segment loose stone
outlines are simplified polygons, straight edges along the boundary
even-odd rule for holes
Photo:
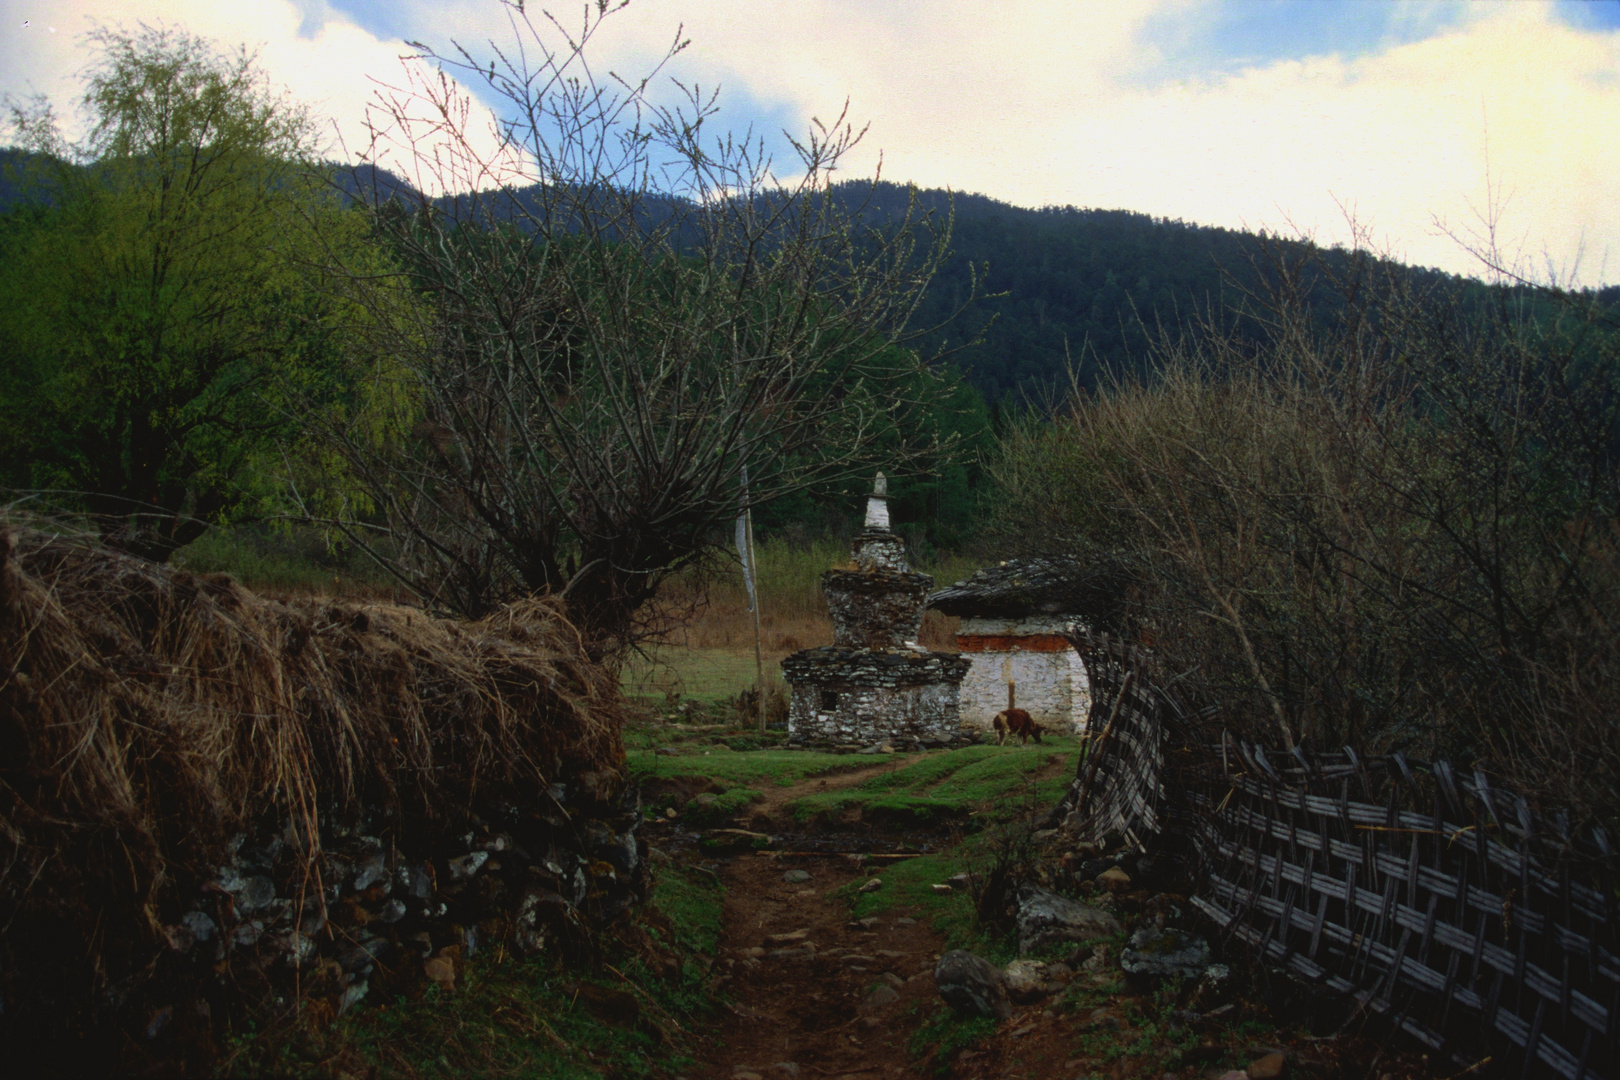
[[[1277,1051],[1265,1055],[1251,1063],[1248,1067],[1246,1073],[1249,1080],[1276,1080],[1283,1075],[1286,1065],[1286,1055]]]
[[[935,981],[942,998],[959,1013],[1005,1019],[1011,1015],[1011,1009],[1001,972],[983,958],[964,950],[951,950],[941,956],[935,970]]]
[[[1025,885],[1019,892],[1017,921],[1020,954],[1025,955],[1049,945],[1067,941],[1088,942],[1122,932],[1123,928],[1117,919],[1106,911],[1070,900],[1044,889]]]
[[[1125,871],[1117,867],[1112,867],[1097,876],[1096,881],[1111,893],[1118,893],[1128,890],[1131,884],[1131,878]]]

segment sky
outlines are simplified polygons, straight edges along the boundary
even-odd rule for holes
[[[713,126],[763,137],[783,176],[795,172],[788,139],[847,109],[867,133],[841,164],[842,177],[871,176],[988,195],[1017,205],[1121,208],[1188,222],[1307,235],[1327,244],[1362,240],[1406,262],[1484,275],[1473,254],[1493,221],[1498,248],[1525,274],[1582,286],[1620,281],[1620,2],[1281,0],[634,0],[605,20],[591,43],[591,68],[637,80],[678,36],[691,43],[662,69],[650,93],[661,103],[676,100],[672,80],[721,92]],[[167,23],[231,46],[254,48],[269,78],[325,119],[333,157],[354,156],[365,144],[365,109],[382,87],[409,85],[408,40],[446,51],[459,42],[481,60],[515,39],[509,12],[489,0],[0,0],[0,95],[46,95],[71,127],[80,74],[92,58],[82,37],[93,26]],[[482,131],[502,107],[488,88],[472,83],[471,121]],[[578,27],[584,7],[575,1],[552,9],[567,27]]]

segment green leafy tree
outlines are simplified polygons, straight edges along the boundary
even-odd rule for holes
[[[259,513],[272,488],[266,478],[276,440],[292,431],[288,401],[342,393],[340,326],[333,300],[305,273],[307,225],[325,218],[327,241],[364,246],[363,223],[323,192],[316,172],[314,127],[306,111],[271,91],[248,52],[222,55],[207,42],[174,29],[142,28],[137,34],[103,28],[90,36],[100,58],[89,71],[82,105],[90,123],[82,144],[65,143],[47,102],[12,107],[13,136],[42,163],[31,204],[10,215],[0,233],[0,344],[9,359],[0,376],[0,457],[9,463],[11,484],[42,493],[54,507],[88,514],[106,543],[160,561],[214,524]]]

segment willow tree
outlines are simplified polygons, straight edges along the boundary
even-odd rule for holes
[[[0,342],[8,358],[0,382],[0,456],[9,459],[8,481],[61,509],[87,514],[107,542],[133,553],[161,560],[217,522],[251,516],[274,490],[266,475],[279,465],[276,442],[293,431],[288,401],[310,385],[330,385],[341,354],[332,336],[334,298],[309,279],[299,247],[311,217],[327,217],[326,238],[358,263],[364,239],[312,175],[317,149],[314,123],[301,107],[272,91],[249,53],[228,54],[178,29],[144,27],[137,33],[107,28],[89,35],[99,57],[88,72],[81,106],[89,129],[82,143],[65,142],[47,102],[13,108],[13,137],[35,153],[37,200],[8,218],[0,261]]]
[[[431,604],[473,616],[520,595],[557,594],[603,655],[635,639],[660,581],[720,547],[740,509],[870,468],[869,444],[880,437],[892,458],[938,451],[909,433],[940,385],[929,364],[900,345],[917,301],[946,250],[950,224],[915,211],[878,221],[830,179],[861,136],[842,115],[792,142],[795,161],[778,171],[756,139],[711,138],[718,99],[649,76],[633,81],[599,74],[586,55],[605,12],[600,5],[572,32],[508,5],[515,42],[484,57],[459,47],[447,55],[420,48],[407,83],[379,97],[369,159],[411,161],[417,195],[381,191],[375,219],[425,303],[376,320],[375,349],[406,373],[396,392],[376,395],[400,414],[367,430],[411,430],[411,438],[386,446],[336,426],[325,434],[364,497],[332,517]],[[496,101],[494,129],[479,123],[465,84]],[[354,296],[365,302],[379,282],[350,274]],[[659,103],[668,84],[678,103]]]

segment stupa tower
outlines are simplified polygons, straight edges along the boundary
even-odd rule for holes
[[[945,742],[957,737],[959,688],[970,661],[955,654],[931,652],[918,644],[925,603],[934,579],[913,571],[906,562],[904,541],[891,530],[886,477],[879,471],[867,502],[864,527],[852,543],[853,569],[831,569],[822,576],[822,587],[834,628],[834,645],[800,651],[782,660],[783,672],[790,687],[789,736],[807,741],[863,745],[887,740]]]

